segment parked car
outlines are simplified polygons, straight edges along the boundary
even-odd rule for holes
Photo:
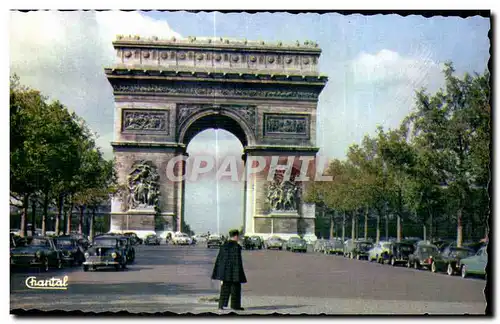
[[[368,260],[368,255],[369,251],[373,248],[373,244],[372,242],[361,240],[363,241],[356,241],[353,249],[352,249],[350,257],[359,260],[363,259]]]
[[[317,252],[322,253],[324,252],[324,248],[326,241],[325,239],[317,239],[314,244],[313,247],[313,252]]]
[[[459,271],[458,264],[461,259],[469,257],[474,255],[475,253],[472,249],[460,247],[460,248],[451,246],[444,249],[441,253],[441,258],[434,260],[431,266],[431,272],[439,272],[446,271],[449,276],[453,275]]]
[[[159,238],[156,234],[151,234],[147,235],[144,241],[144,244],[147,245],[160,245],[161,240],[160,236]]]
[[[282,250],[283,248],[284,242],[280,237],[276,236],[271,236],[265,243],[265,248],[268,249],[277,249]]]
[[[415,249],[414,245],[410,242],[397,242],[392,244],[389,253],[390,257],[389,258],[389,263],[393,266],[395,266],[399,264],[404,264],[408,263],[409,258],[410,254],[414,253]]]
[[[85,260],[83,263],[83,270],[87,271],[90,269],[95,270],[99,267],[107,267],[112,266],[117,270],[126,268],[128,262],[127,239],[126,237],[115,235],[102,235],[95,238],[92,245],[86,253],[85,251]]]
[[[431,243],[437,246],[440,251],[441,252],[454,241],[450,240],[444,240],[440,239],[438,240],[433,240]]]
[[[183,233],[175,233],[173,237],[172,238],[172,244],[177,245],[191,245],[192,241],[190,237],[187,234]]]
[[[209,236],[206,242],[207,242],[207,248],[212,248],[217,247],[217,248],[221,246],[223,242],[221,237],[220,236],[216,234],[213,234]]]
[[[131,238],[130,243],[133,245],[143,244],[143,240],[137,236],[137,234],[133,232],[127,232],[123,233],[123,235]]]
[[[460,260],[458,266],[460,270],[462,278],[464,278],[470,275],[478,275],[486,277],[486,268],[488,260],[487,248],[488,247],[484,246],[477,251],[475,255],[465,258]]]
[[[335,240],[329,240],[324,242],[323,249],[323,253],[326,254],[331,254],[340,255],[343,253],[343,249],[344,245],[342,241],[337,239],[333,239]]]
[[[248,248],[253,249],[262,249],[264,245],[264,243],[261,237],[257,236],[253,235],[255,236],[250,236],[248,239],[248,244],[249,242]]]
[[[293,252],[297,251],[305,253],[307,252],[307,243],[305,240],[298,237],[291,237],[286,243],[286,250],[289,251]]]
[[[85,249],[80,244],[78,240],[73,236],[69,235],[66,235],[53,238],[57,248],[61,251],[61,255],[64,263],[71,265],[75,264],[80,265],[85,261],[84,253]]]
[[[48,271],[50,267],[62,268],[63,264],[61,253],[57,248],[52,238],[46,237],[40,237],[29,237],[25,240],[19,240],[17,246],[10,250],[10,265],[14,267],[38,267],[43,271]]]
[[[410,254],[407,264],[408,269],[413,266],[416,269],[426,268],[430,268],[432,264],[436,259],[440,259],[441,257],[439,253],[439,249],[434,245],[427,243],[418,243],[414,252],[414,253]]]
[[[374,245],[372,249],[369,250],[368,257],[367,257],[369,261],[375,261],[379,263],[384,263],[387,259],[387,262],[390,258],[391,253],[391,249],[393,242],[385,241],[380,241]]]

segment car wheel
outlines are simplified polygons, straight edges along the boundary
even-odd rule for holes
[[[396,266],[395,258],[393,257],[390,258],[390,263],[393,267]]]
[[[453,276],[454,274],[454,270],[452,266],[451,267],[451,263],[449,263],[447,269],[447,273],[449,276]]]
[[[462,278],[466,278],[468,274],[467,275],[467,270],[466,265],[463,265],[461,268],[461,274]]]
[[[126,269],[127,265],[127,258],[125,255],[124,258],[123,262],[121,266],[122,269]]]
[[[431,265],[431,272],[436,273],[437,270],[435,262],[432,262]]]
[[[279,250],[282,250],[282,247],[279,247]]]
[[[83,271],[86,272],[89,270],[89,266],[87,265],[83,265]]]
[[[116,271],[120,270],[120,266],[121,265],[117,264],[115,265],[114,266],[114,267]]]

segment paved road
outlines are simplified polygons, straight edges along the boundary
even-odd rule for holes
[[[243,251],[244,265],[249,282],[243,286],[243,303],[246,313],[366,314],[385,314],[389,313],[406,314],[484,314],[486,305],[483,293],[485,281],[481,279],[465,279],[423,271],[348,259],[341,257],[310,253],[303,254],[280,251]],[[52,271],[48,273],[40,273],[36,270],[21,270],[11,273],[10,285],[11,291],[11,309],[72,310],[97,311],[161,312],[192,313],[214,312],[217,308],[213,298],[218,295],[219,283],[209,279],[217,250],[210,250],[200,246],[163,246],[138,246],[136,253],[136,262],[124,271],[109,270],[84,272],[78,267]],[[40,279],[69,276],[69,288],[61,291],[30,290],[25,285],[26,278],[33,275]]]

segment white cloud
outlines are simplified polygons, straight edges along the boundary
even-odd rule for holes
[[[408,115],[414,106],[415,92],[421,88],[426,88],[433,92],[443,85],[442,65],[435,62],[430,58],[432,54],[429,50],[421,49],[413,56],[403,56],[396,52],[384,48],[376,54],[360,52],[354,59],[347,62],[337,64],[336,69],[322,95],[318,109],[320,116],[318,122],[318,143],[321,148],[320,153],[328,157],[343,158],[349,145],[360,142],[365,134],[373,135],[378,124],[388,128],[398,127],[403,118]]]
[[[104,74],[104,67],[113,64],[115,54],[111,43],[117,34],[166,37],[181,36],[170,28],[167,22],[155,20],[135,12],[110,11],[106,12],[82,12],[35,11],[27,13],[10,12],[10,71],[19,75],[22,83],[38,89],[51,98],[60,100],[72,110],[85,119],[92,129],[102,135],[98,141],[107,157],[111,157],[111,149],[109,142],[112,138],[114,108],[112,90]]]

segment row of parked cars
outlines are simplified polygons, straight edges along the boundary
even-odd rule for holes
[[[407,239],[400,242],[388,241],[381,241],[376,243],[366,240],[348,240],[344,242],[338,240],[317,240],[314,246],[314,251],[329,254],[336,254],[355,259],[362,260],[366,260],[394,266],[403,265],[409,268],[422,269],[426,269],[435,272],[444,272],[451,276],[459,273],[463,278],[472,275],[486,276],[485,270],[487,262],[487,252],[485,244],[480,242],[466,243],[461,247],[457,247],[456,242],[445,240],[433,241],[433,242],[416,239]]]
[[[33,236],[25,238],[11,234],[10,257],[10,264],[11,268],[25,267],[34,267],[38,268],[42,271],[47,271],[51,268],[62,268],[65,266],[82,266],[84,271],[93,270],[98,268],[111,266],[118,270],[126,268],[127,264],[131,263],[135,261],[135,250],[134,245],[140,244],[135,235],[107,233],[95,236],[93,241],[91,242],[80,234],[73,233],[69,235],[53,236]]]

